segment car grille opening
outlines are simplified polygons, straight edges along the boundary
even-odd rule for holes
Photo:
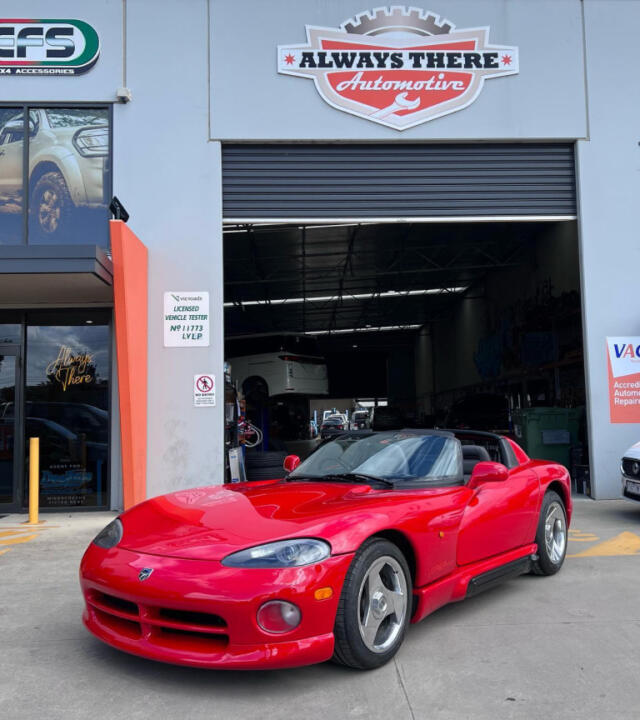
[[[228,623],[220,616],[210,613],[174,608],[151,606],[141,603],[137,603],[97,590],[88,590],[86,597],[87,603],[97,622],[110,632],[129,640],[139,640],[143,638],[154,645],[164,647],[170,650],[207,653],[219,652],[225,649],[229,643],[229,637],[225,632]]]
[[[95,592],[93,595],[93,600],[96,605],[101,606],[106,610],[111,609],[133,616],[138,616],[138,606],[134,603],[115,596],[100,592]]]
[[[212,614],[200,612],[180,610],[168,608],[160,608],[158,611],[158,618],[177,622],[182,624],[202,626],[203,627],[222,628],[226,627],[226,622],[220,616]]]
[[[622,464],[624,474],[630,477],[635,477],[640,478],[640,460],[638,460],[627,458],[623,458]],[[634,467],[637,468],[634,472]]]
[[[141,638],[141,627],[139,623],[121,618],[98,609],[94,607],[94,611],[99,622],[110,630],[129,639],[137,639]]]

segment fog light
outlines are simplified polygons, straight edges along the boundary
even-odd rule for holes
[[[301,614],[299,608],[293,604],[286,601],[275,600],[264,603],[259,609],[257,615],[257,620],[260,627],[264,630],[271,633],[283,633],[291,630],[295,628],[300,624],[301,618]]]

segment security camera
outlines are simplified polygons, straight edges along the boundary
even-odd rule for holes
[[[120,103],[129,103],[132,99],[132,94],[130,89],[126,87],[121,87],[116,90],[116,97]]]

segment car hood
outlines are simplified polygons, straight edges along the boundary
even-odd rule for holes
[[[633,445],[624,453],[623,457],[627,458],[640,460],[640,442]]]
[[[397,491],[372,489],[369,485],[313,482],[280,482],[258,485],[243,484],[190,489],[148,500],[126,512],[122,517],[124,531],[119,547],[143,553],[200,560],[220,560],[232,552],[267,542],[294,537],[320,537],[330,542],[334,553],[347,552],[357,546],[362,533],[371,527],[386,527],[387,515],[391,506],[407,501],[407,494]]]

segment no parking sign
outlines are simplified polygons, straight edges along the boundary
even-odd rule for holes
[[[198,374],[194,375],[194,385],[193,389],[194,395],[194,406],[215,406],[215,376],[211,373],[204,374]]]

